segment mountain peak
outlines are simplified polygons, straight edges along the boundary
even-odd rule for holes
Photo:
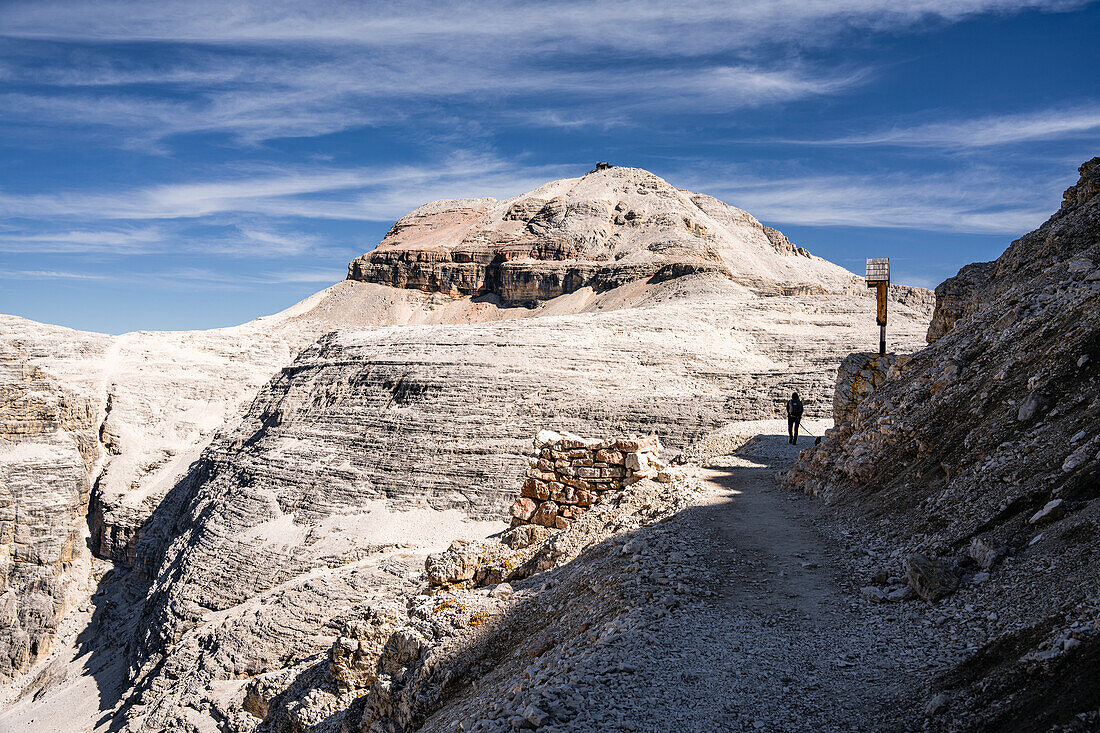
[[[710,273],[728,277],[751,288],[773,291],[782,286],[810,286],[825,291],[848,287],[852,274],[791,244],[781,233],[760,223],[752,215],[709,196],[677,188],[645,169],[615,166],[597,169],[579,177],[551,181],[527,193],[502,201],[489,198],[452,199],[427,203],[398,220],[376,249],[349,263],[349,279],[462,296],[495,294],[506,302],[519,303],[547,299],[585,287],[603,289],[641,278],[668,279],[690,274]]]

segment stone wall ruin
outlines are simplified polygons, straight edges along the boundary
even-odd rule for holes
[[[656,478],[666,465],[658,459],[663,446],[657,436],[615,438],[608,440],[586,438],[544,430],[539,433],[534,441],[537,454],[527,471],[520,497],[511,506],[512,526],[531,524],[565,529],[589,507],[604,500],[605,495],[647,478]]]

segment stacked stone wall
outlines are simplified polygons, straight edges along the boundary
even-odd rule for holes
[[[535,439],[536,455],[527,471],[520,498],[511,507],[512,526],[531,524],[564,529],[591,506],[604,500],[607,495],[646,478],[656,478],[665,465],[659,458],[662,447],[658,436],[616,438],[608,440],[584,438],[575,435],[541,431]]]

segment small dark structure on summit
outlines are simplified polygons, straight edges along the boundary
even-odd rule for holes
[[[595,166],[594,170],[589,172],[592,173],[612,168],[614,166],[609,162],[597,162]]]

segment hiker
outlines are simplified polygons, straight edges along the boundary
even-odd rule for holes
[[[798,393],[794,392],[791,399],[786,404],[786,409],[788,420],[789,443],[793,445],[797,444],[798,433],[800,421],[803,413],[803,404],[800,399]]]

